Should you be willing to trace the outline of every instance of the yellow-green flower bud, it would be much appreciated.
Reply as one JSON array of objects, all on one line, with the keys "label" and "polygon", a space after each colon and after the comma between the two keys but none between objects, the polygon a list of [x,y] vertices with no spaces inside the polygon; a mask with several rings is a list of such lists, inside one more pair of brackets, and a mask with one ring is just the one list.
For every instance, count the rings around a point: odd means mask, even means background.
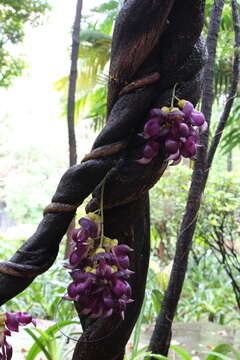
[{"label": "yellow-green flower bud", "polygon": [[186,102],[187,101],[183,99],[178,101],[178,105],[180,109],[183,109]]},{"label": "yellow-green flower bud", "polygon": [[179,111],[179,108],[175,107],[172,107],[170,110],[170,112]]},{"label": "yellow-green flower bud", "polygon": [[170,108],[164,106],[164,107],[161,108],[162,112],[166,115],[170,112]]},{"label": "yellow-green flower bud", "polygon": [[92,247],[94,246],[94,239],[90,238],[87,239],[87,242],[91,248]]},{"label": "yellow-green flower bud", "polygon": [[118,270],[117,266],[113,265],[112,267],[111,265],[111,269],[113,273],[118,271]]},{"label": "yellow-green flower bud", "polygon": [[98,224],[102,223],[101,222],[101,217],[98,215],[94,213],[91,213],[91,212],[87,214],[87,217],[92,221]]},{"label": "yellow-green flower bud", "polygon": [[103,242],[103,246],[106,247],[110,247],[111,245],[111,239],[105,236],[104,235]]},{"label": "yellow-green flower bud", "polygon": [[102,248],[98,248],[95,253],[98,254],[105,253],[105,249]]},{"label": "yellow-green flower bud", "polygon": [[91,267],[87,266],[84,270],[86,271],[84,272],[91,272],[93,269]]},{"label": "yellow-green flower bud", "polygon": [[118,240],[117,239],[113,239],[112,238],[111,243],[112,248],[113,246],[117,246],[118,244]]}]

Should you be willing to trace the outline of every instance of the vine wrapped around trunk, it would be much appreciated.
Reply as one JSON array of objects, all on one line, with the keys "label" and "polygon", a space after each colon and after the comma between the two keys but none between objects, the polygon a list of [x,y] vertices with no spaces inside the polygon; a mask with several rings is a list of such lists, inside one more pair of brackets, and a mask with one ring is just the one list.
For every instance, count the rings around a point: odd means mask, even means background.
[{"label": "vine wrapped around trunk", "polygon": [[[35,277],[48,269],[56,258],[61,240],[75,214],[77,208],[89,194],[93,192],[93,198],[87,206],[87,211],[93,211],[99,208],[101,184],[105,182],[104,201],[104,226],[106,235],[130,246],[134,251],[131,255],[131,269],[135,272],[130,281],[133,293],[134,303],[128,304],[124,322],[117,314],[107,318],[92,319],[86,316],[80,316],[84,331],[75,349],[73,359],[94,360],[98,359],[111,360],[123,360],[126,344],[139,314],[144,296],[149,257],[149,217],[148,190],[159,180],[168,164],[165,148],[161,146],[158,155],[146,165],[137,162],[143,146],[137,134],[143,131],[150,109],[165,106],[171,106],[173,87],[177,82],[176,96],[181,99],[186,99],[196,104],[200,94],[200,76],[205,57],[205,51],[200,36],[203,24],[204,0],[140,0],[126,0],[120,12],[115,27],[113,38],[109,81],[108,102],[108,121],[96,140],[91,153],[87,155],[81,164],[71,167],[62,177],[51,203],[44,211],[44,217],[35,233],[16,253],[9,261],[0,264],[0,304],[4,303],[22,291],[33,281]],[[76,308],[80,312],[79,305],[76,301]]]}]

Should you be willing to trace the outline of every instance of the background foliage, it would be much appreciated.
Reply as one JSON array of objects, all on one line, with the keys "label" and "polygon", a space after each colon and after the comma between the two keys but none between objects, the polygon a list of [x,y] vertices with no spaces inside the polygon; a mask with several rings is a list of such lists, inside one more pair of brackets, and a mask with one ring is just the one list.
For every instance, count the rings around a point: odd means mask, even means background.
[{"label": "background foliage", "polygon": [[11,83],[14,77],[19,76],[24,65],[23,59],[12,55],[13,50],[12,46],[22,41],[24,37],[25,24],[29,23],[34,24],[38,24],[41,20],[41,16],[50,8],[47,0],[27,0],[23,1],[13,0],[1,0],[0,3],[0,75],[0,87],[8,87]]}]

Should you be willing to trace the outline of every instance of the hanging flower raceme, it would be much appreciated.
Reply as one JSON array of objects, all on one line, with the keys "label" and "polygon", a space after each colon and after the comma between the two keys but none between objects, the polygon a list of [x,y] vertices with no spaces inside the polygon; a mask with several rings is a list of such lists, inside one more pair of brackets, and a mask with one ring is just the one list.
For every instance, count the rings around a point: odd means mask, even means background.
[{"label": "hanging flower raceme", "polygon": [[195,159],[198,137],[199,139],[199,130],[202,132],[206,130],[208,126],[203,113],[196,110],[191,102],[184,100],[178,100],[178,107],[164,107],[160,109],[155,108],[150,111],[150,118],[145,125],[142,135],[147,141],[143,149],[143,157],[136,161],[141,164],[147,164],[152,161],[152,159],[158,155],[161,146],[164,146],[167,155],[166,160],[173,160],[172,165],[176,165],[181,161],[182,157],[186,158]]},{"label": "hanging flower raceme", "polygon": [[132,250],[128,245],[119,245],[117,239],[111,239],[103,235],[102,216],[93,213],[89,213],[84,217],[79,220],[80,228],[73,230],[72,237],[76,247],[70,257],[70,264],[69,266],[72,270],[70,274],[73,280],[68,287],[68,295],[63,298],[72,301],[78,301],[82,306],[81,314],[88,315],[93,318],[104,316],[110,316],[114,313],[119,313],[123,319],[127,303],[132,302],[131,295],[131,288],[127,280],[133,272],[128,269],[129,265],[129,254]]},{"label": "hanging flower raceme", "polygon": [[7,336],[11,336],[11,331],[13,331],[18,332],[19,328],[19,326],[24,326],[32,322],[35,327],[36,325],[36,321],[31,315],[26,312],[19,312],[11,313],[8,312],[0,314],[0,360],[10,360],[12,357],[12,346],[7,342],[6,338]]}]

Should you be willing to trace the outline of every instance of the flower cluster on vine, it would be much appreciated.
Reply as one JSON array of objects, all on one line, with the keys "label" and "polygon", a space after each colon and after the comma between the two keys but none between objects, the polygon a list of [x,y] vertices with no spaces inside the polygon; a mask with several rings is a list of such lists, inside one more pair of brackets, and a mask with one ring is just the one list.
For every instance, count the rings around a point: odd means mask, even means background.
[{"label": "flower cluster on vine", "polygon": [[178,100],[178,107],[169,107],[155,108],[150,111],[150,118],[145,125],[142,135],[147,141],[143,149],[143,155],[137,162],[141,164],[147,164],[153,160],[159,153],[161,145],[163,145],[167,155],[166,160],[173,160],[172,165],[176,165],[181,161],[182,157],[186,158],[195,159],[196,152],[199,135],[199,130],[203,132],[207,129],[208,126],[203,113],[196,110],[191,102],[184,100]]},{"label": "flower cluster on vine", "polygon": [[133,301],[131,298],[131,288],[127,280],[133,272],[128,269],[129,265],[129,254],[132,250],[128,245],[119,245],[117,239],[112,239],[103,235],[102,217],[94,213],[90,213],[79,220],[80,228],[74,230],[72,234],[72,238],[75,244],[75,248],[70,257],[70,266],[72,270],[70,274],[73,280],[68,287],[68,295],[63,298],[72,301],[76,301],[81,304],[82,308],[81,314],[90,316],[91,318],[106,317],[110,316],[114,313],[119,313],[123,319],[127,304]]}]

